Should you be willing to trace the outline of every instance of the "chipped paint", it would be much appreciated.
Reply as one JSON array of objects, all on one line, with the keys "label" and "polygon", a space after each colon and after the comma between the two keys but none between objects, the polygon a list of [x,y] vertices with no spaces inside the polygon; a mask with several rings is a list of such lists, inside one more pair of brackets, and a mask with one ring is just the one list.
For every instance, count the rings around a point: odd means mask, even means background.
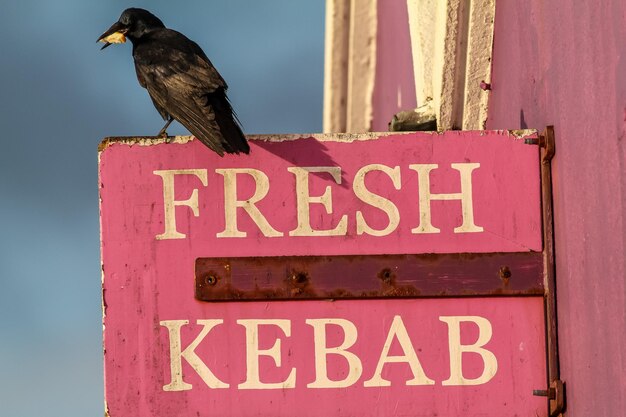
[{"label": "chipped paint", "polygon": [[[367,132],[365,133],[340,133],[304,134],[272,135],[254,135],[248,136],[248,140],[257,140],[267,142],[283,142],[309,138],[313,138],[321,142],[329,142],[327,141],[349,143],[359,141],[374,140],[391,136],[409,134],[412,132]],[[424,132],[428,134],[432,132]]]},{"label": "chipped paint", "polygon": [[534,136],[538,136],[538,134],[537,130],[533,129],[520,129],[516,130],[509,130],[508,132],[509,136],[511,136],[517,139],[526,139]]},{"label": "chipped paint", "polygon": [[101,152],[113,143],[118,144],[126,144],[132,146],[136,145],[141,146],[149,146],[166,143],[184,144],[194,139],[193,136],[176,136],[167,138],[151,136],[131,136],[129,137],[107,137],[98,145],[98,151]]},{"label": "chipped paint", "polygon": [[[390,137],[415,134],[415,132],[367,132],[365,133],[321,133],[299,134],[282,134],[278,135],[266,134],[254,134],[246,136],[249,141],[274,142],[285,142],[303,139],[313,138],[320,142],[332,142],[349,143],[360,141],[383,139]],[[100,153],[113,144],[122,144],[130,146],[152,146],[166,143],[171,144],[186,144],[196,139],[192,136],[188,135],[170,137],[167,139],[153,136],[107,137],[98,145],[98,152]],[[474,133],[479,136],[484,136],[490,134],[502,134],[513,137],[517,139],[525,139],[530,137],[537,136],[537,131],[533,129],[523,129],[519,130],[466,131],[436,131],[420,132],[420,135],[442,135],[446,134],[451,135],[457,134],[462,135]]]}]

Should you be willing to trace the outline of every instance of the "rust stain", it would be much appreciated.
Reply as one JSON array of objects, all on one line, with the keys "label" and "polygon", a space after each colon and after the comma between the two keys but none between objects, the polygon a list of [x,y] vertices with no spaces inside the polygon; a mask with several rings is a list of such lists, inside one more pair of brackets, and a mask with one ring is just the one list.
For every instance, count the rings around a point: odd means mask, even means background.
[{"label": "rust stain", "polygon": [[508,266],[504,266],[500,268],[498,272],[500,277],[502,281],[505,286],[508,286],[509,282],[509,278],[510,279],[512,274],[509,267]]}]

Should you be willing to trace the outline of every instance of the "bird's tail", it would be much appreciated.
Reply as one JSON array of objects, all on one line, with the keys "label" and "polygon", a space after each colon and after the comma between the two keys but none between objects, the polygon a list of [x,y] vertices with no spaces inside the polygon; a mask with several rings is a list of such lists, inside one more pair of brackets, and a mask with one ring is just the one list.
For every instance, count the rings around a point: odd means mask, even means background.
[{"label": "bird's tail", "polygon": [[243,153],[248,154],[250,149],[242,130],[241,125],[224,91],[218,91],[207,96],[208,104],[213,108],[215,115],[215,120],[219,127],[223,140],[222,144],[226,153]]}]

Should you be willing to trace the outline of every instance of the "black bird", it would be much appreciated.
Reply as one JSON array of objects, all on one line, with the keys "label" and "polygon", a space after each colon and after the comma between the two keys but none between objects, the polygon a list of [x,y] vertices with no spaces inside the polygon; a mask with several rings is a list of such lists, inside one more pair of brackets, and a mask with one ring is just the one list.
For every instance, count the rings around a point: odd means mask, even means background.
[{"label": "black bird", "polygon": [[139,85],[147,89],[156,109],[167,122],[158,135],[167,138],[166,128],[176,119],[204,144],[221,156],[225,153],[249,153],[249,146],[226,94],[227,84],[198,45],[179,32],[166,28],[161,20],[146,10],[138,8],[129,8],[122,13],[118,21],[98,38],[98,42],[105,42],[103,49],[114,43],[124,43],[127,37],[133,44],[133,56]]}]

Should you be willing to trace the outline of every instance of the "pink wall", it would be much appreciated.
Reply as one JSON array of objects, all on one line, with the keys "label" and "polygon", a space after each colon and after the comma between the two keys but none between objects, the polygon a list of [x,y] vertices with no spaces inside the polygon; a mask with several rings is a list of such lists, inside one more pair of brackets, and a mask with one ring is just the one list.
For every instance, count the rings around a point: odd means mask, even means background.
[{"label": "pink wall", "polygon": [[618,0],[579,2],[533,0],[529,1],[501,1],[497,3],[492,86],[488,129],[530,127],[540,129],[549,124],[555,124],[556,140],[556,156],[553,162],[557,276],[557,300],[562,379],[566,381],[568,416],[623,416],[626,409],[626,287],[626,270],[624,252],[626,248],[626,2]]}]

